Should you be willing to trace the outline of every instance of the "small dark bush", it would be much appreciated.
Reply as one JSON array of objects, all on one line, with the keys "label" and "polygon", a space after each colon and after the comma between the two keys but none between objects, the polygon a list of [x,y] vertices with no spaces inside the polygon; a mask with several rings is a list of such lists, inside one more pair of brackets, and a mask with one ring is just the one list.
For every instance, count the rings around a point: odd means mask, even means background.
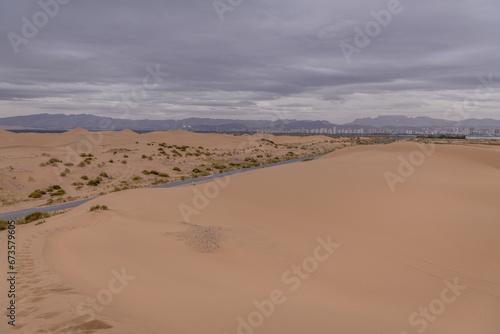
[{"label": "small dark bush", "polygon": [[33,198],[39,198],[46,194],[46,191],[38,189],[36,190],[29,195],[28,197]]},{"label": "small dark bush", "polygon": [[57,190],[54,194],[53,192],[50,196],[52,197],[57,196],[62,196],[66,194],[66,192],[62,189]]},{"label": "small dark bush", "polygon": [[30,223],[37,220],[50,217],[51,216],[47,213],[38,212],[34,212],[34,213],[28,215],[24,218],[25,222],[26,223]]}]

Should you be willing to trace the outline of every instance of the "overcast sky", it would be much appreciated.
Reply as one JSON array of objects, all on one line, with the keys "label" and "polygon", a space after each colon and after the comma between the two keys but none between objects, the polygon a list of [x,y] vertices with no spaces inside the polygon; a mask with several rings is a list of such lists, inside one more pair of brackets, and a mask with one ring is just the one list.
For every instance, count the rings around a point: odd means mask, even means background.
[{"label": "overcast sky", "polygon": [[[191,117],[258,119],[322,119],[344,124],[356,118],[384,115],[430,116],[436,118],[500,118],[500,2],[495,0],[401,0],[399,6],[396,0],[217,0],[214,5],[213,0],[109,0],[61,1],[57,9],[53,2],[44,12],[38,1],[2,0],[0,6],[0,117],[41,113],[89,114],[137,119],[177,119]],[[372,13],[379,13],[378,24]]]}]

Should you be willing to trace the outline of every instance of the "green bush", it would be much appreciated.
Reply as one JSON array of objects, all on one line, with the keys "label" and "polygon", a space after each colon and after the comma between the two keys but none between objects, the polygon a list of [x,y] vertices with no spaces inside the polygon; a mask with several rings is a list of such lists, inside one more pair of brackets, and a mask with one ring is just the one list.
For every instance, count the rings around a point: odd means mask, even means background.
[{"label": "green bush", "polygon": [[170,177],[167,173],[159,173],[158,176],[161,177],[168,177],[166,178]]},{"label": "green bush", "polygon": [[53,192],[50,196],[52,197],[57,196],[62,196],[66,194],[66,192],[62,189],[57,190],[54,194]]},{"label": "green bush", "polygon": [[178,167],[174,167],[173,170],[176,171],[181,172],[181,169]]},{"label": "green bush", "polygon": [[9,224],[8,221],[4,220],[1,220],[0,218],[0,231],[2,230],[6,230]]},{"label": "green bush", "polygon": [[108,207],[105,205],[94,205],[96,206],[92,206],[90,209],[91,213],[92,211],[101,210],[108,210]]},{"label": "green bush", "polygon": [[144,170],[141,172],[145,175],[149,175],[151,173],[149,171],[145,170]]},{"label": "green bush", "polygon": [[25,223],[30,223],[37,220],[50,217],[49,213],[35,212],[34,213],[27,215],[24,219]]},{"label": "green bush", "polygon": [[50,164],[61,163],[62,163],[62,161],[56,158],[51,158],[49,161]]},{"label": "green bush", "polygon": [[96,179],[92,180],[90,180],[87,184],[87,185],[92,186],[97,186],[101,183],[102,179],[101,177],[97,177]]},{"label": "green bush", "polygon": [[36,190],[29,195],[28,197],[33,198],[39,198],[46,194],[46,191],[38,189]]},{"label": "green bush", "polygon": [[82,177],[81,175],[81,179],[85,180],[89,180],[88,176],[87,175],[83,175]]},{"label": "green bush", "polygon": [[148,173],[155,175],[159,175],[159,172],[155,170],[152,170]]}]

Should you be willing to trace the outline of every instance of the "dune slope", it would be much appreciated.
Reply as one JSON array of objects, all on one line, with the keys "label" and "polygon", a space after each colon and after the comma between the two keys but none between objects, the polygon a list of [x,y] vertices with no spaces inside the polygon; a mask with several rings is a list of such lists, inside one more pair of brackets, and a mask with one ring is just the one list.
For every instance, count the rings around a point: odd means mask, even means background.
[{"label": "dune slope", "polygon": [[[360,146],[336,152],[317,160],[244,173],[216,181],[175,189],[140,189],[106,195],[60,216],[49,218],[45,224],[18,227],[19,247],[19,300],[18,328],[24,333],[326,333],[463,334],[467,333],[496,334],[500,326],[500,210],[498,206],[500,191],[500,149],[463,147],[445,145],[420,147],[413,143],[399,143],[382,146]],[[385,179],[390,172],[402,179],[391,187]],[[3,232],[0,243],[0,255],[4,258],[7,242]],[[110,210],[88,211],[95,204],[106,204]],[[401,161],[419,162],[405,171]]]}]

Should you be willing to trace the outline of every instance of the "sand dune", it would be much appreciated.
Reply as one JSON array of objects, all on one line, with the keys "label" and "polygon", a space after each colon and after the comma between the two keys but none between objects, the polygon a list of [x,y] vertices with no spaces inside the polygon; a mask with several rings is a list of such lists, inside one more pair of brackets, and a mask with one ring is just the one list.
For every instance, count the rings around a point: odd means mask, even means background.
[{"label": "sand dune", "polygon": [[[497,205],[500,192],[500,149],[443,145],[424,147],[422,163],[391,190],[384,175],[387,171],[397,175],[401,160],[414,161],[421,148],[412,142],[379,146],[357,147],[335,152],[318,160],[240,174],[227,179],[174,189],[140,189],[106,195],[62,215],[49,218],[45,224],[18,226],[20,248],[18,333],[353,333],[497,334],[500,327],[500,212]],[[97,204],[106,204],[110,210],[89,212],[89,208]],[[5,258],[5,234],[0,234],[0,257]],[[6,282],[2,281],[0,288],[5,292]]]},{"label": "sand dune", "polygon": [[[178,130],[139,134],[129,130],[115,131],[91,132],[80,127],[63,133],[16,133],[0,130],[0,212],[12,211],[30,207],[54,204],[65,201],[72,201],[118,190],[150,186],[182,179],[213,174],[256,164],[266,164],[298,157],[327,152],[347,146],[356,145],[352,138],[338,138],[334,139],[322,136],[299,137],[289,136],[253,135],[241,135],[201,134]],[[55,185],[61,187],[65,193],[59,196],[28,197],[37,190],[45,190]],[[94,180],[99,177],[103,180],[98,184],[88,185],[89,180]],[[143,174],[144,170],[157,172],[163,174]]]}]

